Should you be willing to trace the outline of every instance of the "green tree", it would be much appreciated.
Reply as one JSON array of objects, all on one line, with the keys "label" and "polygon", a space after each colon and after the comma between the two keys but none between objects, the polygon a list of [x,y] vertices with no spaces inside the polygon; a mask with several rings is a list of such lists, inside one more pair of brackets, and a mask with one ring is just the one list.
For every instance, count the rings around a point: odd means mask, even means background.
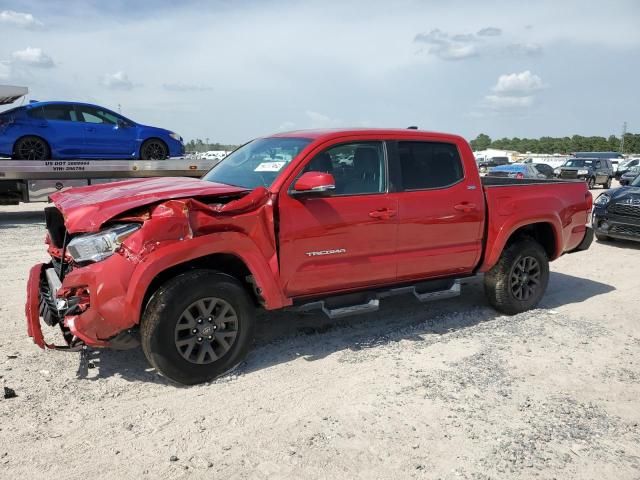
[{"label": "green tree", "polygon": [[481,133],[473,140],[471,140],[470,145],[474,151],[484,150],[491,145],[491,139],[487,134]]}]

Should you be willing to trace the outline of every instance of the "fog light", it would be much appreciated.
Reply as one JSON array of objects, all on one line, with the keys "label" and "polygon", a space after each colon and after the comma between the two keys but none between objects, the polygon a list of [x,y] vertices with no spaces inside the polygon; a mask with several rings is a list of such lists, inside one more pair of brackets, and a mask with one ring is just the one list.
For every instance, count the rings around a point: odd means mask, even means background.
[{"label": "fog light", "polygon": [[610,228],[609,224],[605,221],[604,221],[600,223],[600,228],[604,230],[608,230]]}]

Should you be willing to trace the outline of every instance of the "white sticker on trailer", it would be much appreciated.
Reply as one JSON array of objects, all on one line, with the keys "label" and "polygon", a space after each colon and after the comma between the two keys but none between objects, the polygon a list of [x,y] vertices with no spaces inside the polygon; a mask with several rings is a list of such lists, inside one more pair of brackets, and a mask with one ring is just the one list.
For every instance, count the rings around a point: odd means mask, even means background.
[{"label": "white sticker on trailer", "polygon": [[287,163],[283,161],[278,161],[274,162],[263,162],[258,165],[253,171],[260,172],[276,172],[280,171],[282,167]]}]

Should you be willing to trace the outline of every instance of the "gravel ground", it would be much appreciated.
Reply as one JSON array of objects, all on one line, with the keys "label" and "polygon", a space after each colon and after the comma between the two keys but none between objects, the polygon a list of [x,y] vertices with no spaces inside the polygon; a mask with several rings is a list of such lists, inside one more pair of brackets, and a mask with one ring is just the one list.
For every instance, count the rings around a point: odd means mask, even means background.
[{"label": "gravel ground", "polygon": [[46,258],[41,204],[0,208],[0,323],[0,384],[15,390],[16,398],[0,399],[0,470],[2,478],[286,478],[516,478],[592,478],[639,479],[640,473],[640,316],[638,309],[640,245],[628,243],[595,243],[589,251],[565,256],[553,263],[549,290],[539,309],[512,317],[501,316],[485,305],[480,278],[464,281],[462,298],[423,304],[408,296],[385,300],[377,313],[335,321],[316,315],[283,312],[261,317],[256,343],[246,362],[232,374],[207,385],[186,388],[174,386],[150,369],[140,351],[91,351],[91,369],[82,368],[78,353],[42,352],[27,339],[24,318],[25,284],[29,266]]}]

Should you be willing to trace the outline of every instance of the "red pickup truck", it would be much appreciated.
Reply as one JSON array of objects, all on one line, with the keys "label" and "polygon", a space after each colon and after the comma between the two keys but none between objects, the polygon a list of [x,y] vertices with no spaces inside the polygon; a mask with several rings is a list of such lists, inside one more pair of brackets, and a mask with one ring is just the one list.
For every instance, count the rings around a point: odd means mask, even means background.
[{"label": "red pickup truck", "polygon": [[[29,336],[42,348],[77,350],[87,347],[127,348],[141,344],[148,361],[168,378],[186,385],[210,380],[239,364],[252,344],[255,309],[319,308],[332,318],[378,309],[380,299],[392,294],[409,293],[421,301],[450,297],[460,293],[459,279],[484,272],[487,299],[495,308],[510,315],[533,308],[544,294],[549,276],[548,262],[566,253],[588,249],[594,233],[586,226],[593,200],[584,182],[480,177],[469,144],[459,136],[413,130],[366,129],[297,131],[253,140],[234,152],[201,179],[175,178],[139,179],[78,188],[50,196],[54,205],[45,209],[49,263],[33,266],[29,277],[26,310]],[[65,341],[61,346],[45,342],[40,322],[60,328]]]}]

